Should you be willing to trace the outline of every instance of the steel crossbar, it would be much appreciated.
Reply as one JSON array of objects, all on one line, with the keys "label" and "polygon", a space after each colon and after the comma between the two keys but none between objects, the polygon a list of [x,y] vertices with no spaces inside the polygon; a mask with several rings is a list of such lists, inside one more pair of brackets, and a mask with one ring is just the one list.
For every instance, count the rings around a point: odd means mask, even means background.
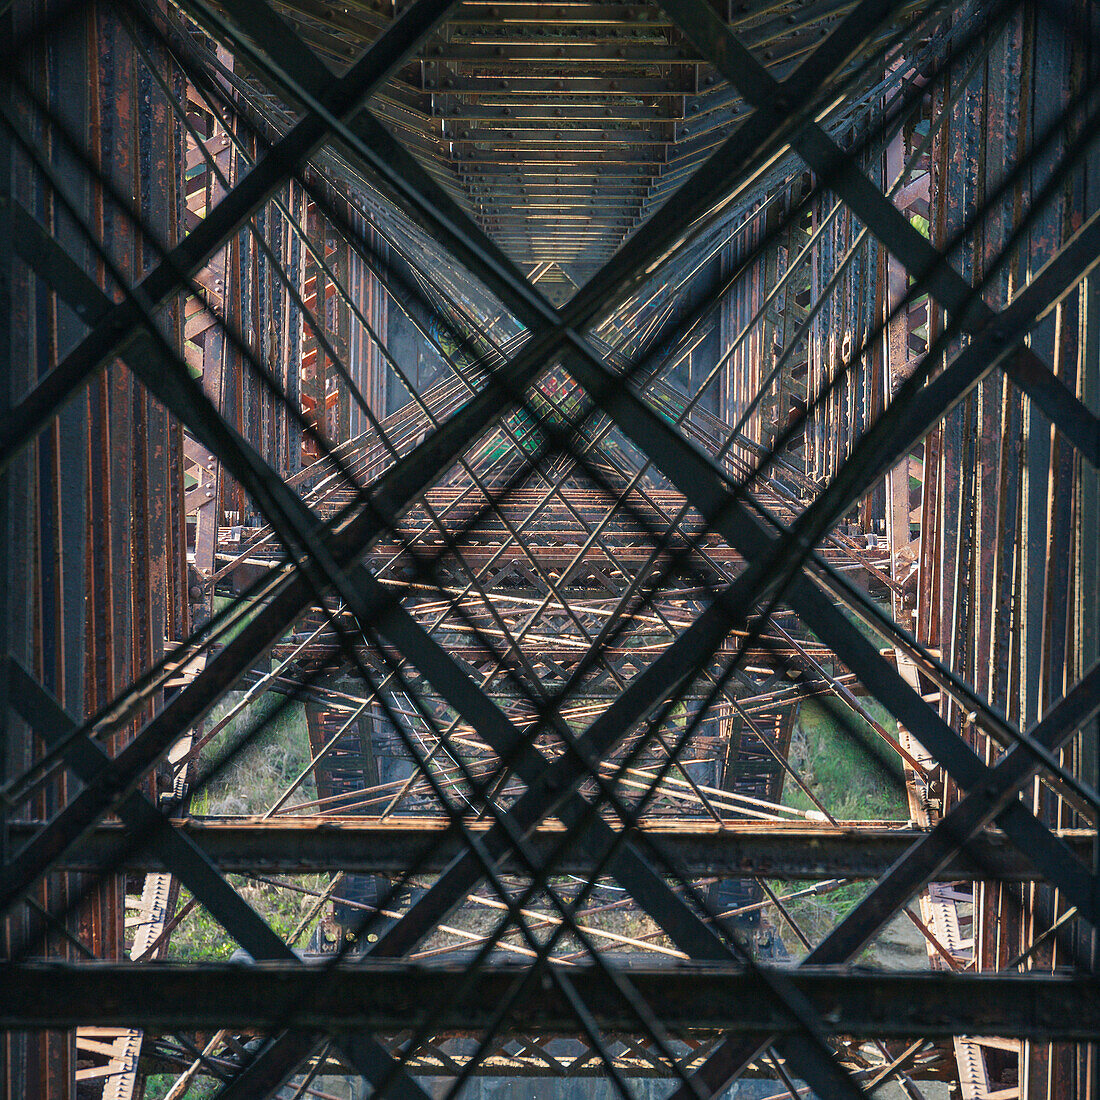
[{"label": "steel crossbar", "polygon": [[[402,962],[374,961],[324,968],[274,963],[248,967],[213,963],[178,966],[50,963],[0,964],[0,1028],[29,1021],[40,1027],[69,1027],[96,1011],[109,1022],[155,1029],[270,1026],[287,1017],[305,1029],[338,1032],[346,1028],[401,1031],[430,1006],[439,1006],[440,1027],[450,1034],[475,1034],[489,1026],[496,1005],[516,984],[518,967],[498,965],[484,970],[471,987],[458,967],[427,968]],[[1004,1037],[1089,1041],[1100,1026],[1100,986],[1085,975],[920,973],[858,974],[841,967],[800,967],[793,981],[819,1011],[830,1013],[839,1034],[899,1038],[946,1038],[975,1025]],[[796,1032],[799,1024],[767,997],[764,979],[735,964],[690,964],[668,967],[629,967],[630,977],[672,1032],[689,1038],[728,1029],[743,1037]],[[563,991],[552,985],[536,989],[513,1013],[503,1034],[567,1035],[574,1029],[573,1008]],[[584,987],[586,1003],[600,1029],[629,1035],[635,1026],[612,983],[596,968],[588,965],[571,974],[573,987]]]}]

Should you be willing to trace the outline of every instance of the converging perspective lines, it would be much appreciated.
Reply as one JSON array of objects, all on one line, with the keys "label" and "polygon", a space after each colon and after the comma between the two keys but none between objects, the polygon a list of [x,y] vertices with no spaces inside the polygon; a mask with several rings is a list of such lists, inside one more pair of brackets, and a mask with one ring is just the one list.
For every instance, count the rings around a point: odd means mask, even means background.
[{"label": "converging perspective lines", "polygon": [[12,0],[0,13],[0,356],[0,1097],[16,1100],[801,1100],[1100,1100],[1100,104],[1100,9],[1090,0],[609,0]]}]

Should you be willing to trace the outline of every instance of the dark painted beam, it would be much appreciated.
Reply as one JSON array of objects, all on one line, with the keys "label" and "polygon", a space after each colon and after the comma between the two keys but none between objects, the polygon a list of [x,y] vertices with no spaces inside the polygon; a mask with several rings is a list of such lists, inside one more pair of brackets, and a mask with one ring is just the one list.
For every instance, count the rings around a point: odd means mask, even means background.
[{"label": "dark painted beam", "polygon": [[[175,831],[199,846],[207,860],[226,873],[313,873],[321,871],[398,874],[423,858],[423,872],[440,872],[463,848],[462,842],[447,833],[447,821],[441,817],[390,818],[383,822],[357,817],[304,816],[274,820],[227,819],[206,821],[190,819],[173,821]],[[787,879],[878,879],[929,832],[904,826],[856,823],[835,827],[825,824],[715,824],[707,819],[649,826],[642,832],[690,876],[766,876]],[[1039,880],[1038,871],[1000,833],[990,831],[981,834],[937,873],[943,880],[991,879],[1022,882]],[[54,865],[57,870],[94,872],[120,853],[126,838],[125,825],[99,825]],[[530,852],[544,860],[563,834],[559,826],[542,826],[530,838]],[[1058,834],[1080,859],[1087,858],[1097,834],[1090,830],[1070,830]],[[583,874],[591,870],[592,858],[584,849],[576,848],[557,863],[561,873]],[[161,868],[154,851],[131,851],[122,856],[122,869],[147,871]],[[41,824],[17,821],[8,827],[14,844],[28,840]],[[480,822],[470,830],[479,835],[488,827]],[[507,861],[501,870],[515,870]]]},{"label": "dark painted beam", "polygon": [[[0,967],[0,1028],[67,1028],[92,1019],[105,1026],[137,1026],[144,1029],[291,1028],[322,1031],[405,1029],[431,1005],[437,1030],[473,1033],[492,1025],[498,1007],[524,975],[526,967],[492,967],[468,976],[465,970],[371,961],[320,967],[297,964],[25,964]],[[1086,976],[1018,974],[979,975],[945,972],[865,973],[833,968],[792,971],[770,969],[792,985],[829,1023],[830,1033],[889,1038],[936,1038],[964,1033],[1036,1040],[1090,1041],[1100,1032],[1100,980]],[[795,1034],[800,1025],[777,1000],[765,994],[764,977],[730,965],[679,964],[662,968],[626,967],[630,982],[671,1033],[726,1031],[758,1035]],[[503,1030],[522,1033],[573,1032],[577,1029],[572,1005],[555,983],[535,983],[517,1003]],[[563,968],[572,985],[583,988],[587,1010],[601,1031],[636,1032],[637,1019],[612,982],[595,967]]]}]

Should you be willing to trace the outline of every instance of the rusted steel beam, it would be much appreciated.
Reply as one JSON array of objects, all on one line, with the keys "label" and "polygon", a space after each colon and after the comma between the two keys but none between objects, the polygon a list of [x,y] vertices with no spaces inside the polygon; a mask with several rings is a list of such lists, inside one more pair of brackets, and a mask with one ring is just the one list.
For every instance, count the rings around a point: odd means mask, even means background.
[{"label": "rusted steel beam", "polygon": [[[464,846],[447,835],[448,820],[438,816],[390,817],[383,821],[364,817],[308,815],[273,819],[176,819],[172,827],[195,843],[210,862],[226,873],[339,871],[399,874],[417,862],[425,872],[440,871]],[[844,822],[838,825],[715,823],[706,818],[668,819],[642,826],[640,831],[690,876],[766,876],[783,879],[878,879],[928,832],[901,824]],[[1035,881],[1040,877],[1033,866],[997,832],[982,832],[939,873],[943,880]],[[56,865],[60,869],[93,872],[125,848],[126,826],[106,824],[97,826]],[[531,852],[545,856],[564,835],[561,826],[545,825],[531,834]],[[1057,833],[1078,856],[1086,857],[1097,834],[1080,828]],[[154,852],[130,850],[122,858],[123,869],[148,871],[161,866]],[[567,853],[557,864],[562,873],[581,874],[591,869],[592,859],[580,848]],[[39,825],[14,821],[9,827],[13,843],[30,838]],[[470,826],[476,836],[485,832],[484,822]]]},{"label": "rusted steel beam", "polygon": [[[598,252],[594,238],[583,233],[563,230],[554,234],[553,244],[548,244],[532,236],[538,218],[524,219],[525,224],[515,226],[509,225],[507,236],[502,233],[496,238],[498,242],[505,240],[516,249],[526,248],[539,258],[553,258],[553,250],[557,249],[559,253],[578,254],[587,247],[589,259]],[[815,467],[814,472],[824,477],[831,475],[841,466],[849,439],[842,436],[842,432],[850,429],[844,419],[844,407],[830,398],[830,404],[813,440]],[[753,843],[759,843],[755,849],[743,835],[738,842],[743,847],[729,850],[742,852],[738,869],[744,872],[746,868],[755,868],[758,874],[774,874],[784,858],[797,862],[806,856],[794,845],[787,846],[780,841],[774,841],[760,834]],[[820,324],[814,331],[812,338],[814,346],[808,356],[812,361],[812,369],[818,371],[818,381],[826,380],[832,356],[835,350],[832,341],[832,330],[849,323],[854,316],[858,316],[858,310],[853,311],[847,303],[844,307],[823,316]],[[532,528],[530,535],[531,546],[538,550],[548,539],[559,539],[565,529],[558,522],[559,517],[548,511],[542,516],[542,522]],[[768,319],[762,330],[759,340],[754,333],[751,351],[745,357],[745,362],[737,364],[739,372],[744,366],[752,367],[754,358],[767,351],[770,341],[772,320]],[[645,310],[639,310],[628,316],[619,318],[624,333],[631,339],[639,338],[638,331],[644,335],[648,322]],[[399,853],[391,853],[383,842],[377,842],[386,858],[393,860],[391,866],[397,870],[409,866],[407,859],[415,855],[415,838],[407,841],[408,846]],[[836,235],[824,240],[819,254],[815,255],[815,261],[820,260],[826,268],[833,254],[832,250],[843,247],[843,238],[839,230]],[[232,317],[240,319],[247,316],[241,299],[245,291],[245,285],[238,281],[232,289],[233,302],[227,305],[227,310]],[[1070,605],[1067,601],[1061,605],[1054,607],[1050,618],[1053,626],[1062,628],[1053,630],[1060,637],[1065,635]],[[1057,686],[1059,651],[1055,649],[1052,656],[1044,659],[1044,666],[1041,672],[1044,682]],[[751,278],[766,283],[775,277],[776,264],[775,257],[771,257],[751,274]],[[869,858],[863,846],[857,852],[854,844],[851,849],[846,848],[834,857],[840,860],[846,859],[853,861],[847,865],[853,870],[855,861]],[[1057,579],[1060,586],[1065,587],[1066,562],[1064,555],[1058,554],[1059,560],[1051,565],[1051,576]],[[517,202],[513,202],[510,207],[502,203],[493,201],[493,194],[479,193],[485,195],[487,208],[496,210],[521,209],[523,205],[521,192]],[[983,622],[982,633],[978,635],[976,648],[982,653],[988,652],[991,632],[988,623]],[[248,859],[248,845],[253,843],[253,834],[250,829],[245,840],[240,842],[245,845],[244,853],[227,850],[226,859]],[[544,831],[536,830],[534,834],[534,851],[540,852],[540,845],[545,845],[552,841],[552,837]],[[453,73],[455,77],[464,80],[471,78],[471,74],[465,69],[461,69],[457,65],[453,68],[442,68],[436,65],[442,74]],[[482,532],[491,546],[485,553],[492,553],[501,540],[500,532],[491,532],[487,529]],[[307,847],[315,841],[320,844],[329,840],[326,831],[322,829],[309,833],[309,840]],[[984,592],[975,593],[973,605],[984,619],[985,615]],[[476,652],[472,646],[453,650],[451,656],[460,655],[476,661]],[[708,849],[700,856],[689,851],[684,857],[685,866],[696,866],[689,861],[693,858],[705,859],[713,858]],[[372,14],[362,13],[364,21],[372,27],[382,27],[383,21]],[[242,258],[242,272],[250,261],[252,265],[252,278],[255,279],[255,250]],[[418,66],[423,70],[420,75],[424,76],[432,62],[422,65],[416,62],[406,67],[402,74],[402,78],[408,78],[408,70]],[[99,843],[101,839],[107,846],[112,842],[109,836],[104,841],[102,831],[97,829],[91,833],[91,842]],[[958,555],[960,577],[965,563],[965,548],[960,540],[958,544]],[[1076,858],[1083,854],[1081,848],[1066,840],[1065,849]],[[748,425],[747,430],[751,435],[753,440],[764,438],[759,431],[760,423]],[[1035,471],[1040,471],[1046,462],[1044,456],[1040,454],[1030,462]],[[1023,861],[1016,852],[998,851],[993,854],[999,854],[1019,863]],[[347,836],[340,836],[331,851],[349,847]],[[433,97],[436,103],[449,107],[449,101],[446,95],[441,91],[440,95]],[[490,216],[483,219],[483,225],[503,226],[507,218],[494,222]],[[249,432],[260,432],[259,421],[252,420],[247,423]],[[1062,822],[1057,813],[1045,819],[1055,827]],[[708,555],[707,561],[712,566],[721,564],[716,553]],[[649,658],[638,654],[639,659],[633,665],[640,670]],[[678,851],[677,845],[680,841],[670,840],[665,847],[672,852]],[[442,593],[438,602],[442,611],[449,597],[449,593]],[[262,862],[268,852],[257,848],[253,854]],[[567,564],[572,558],[572,551],[561,554],[561,561]],[[983,836],[981,841],[982,845],[989,841],[997,849],[996,838]],[[599,248],[607,248],[608,235],[604,233],[599,242]],[[631,548],[625,548],[620,560],[622,564],[631,564],[626,560]],[[364,859],[375,859],[376,853],[373,849],[360,857]],[[531,636],[532,643],[541,642],[542,636],[534,631]],[[543,657],[557,658],[558,654],[549,652],[548,647],[543,650]],[[760,451],[752,453],[754,458],[768,457],[762,447]],[[546,79],[546,74],[534,72],[527,74],[541,80]],[[671,127],[675,125],[674,120],[657,123],[646,123]],[[413,433],[423,429],[423,423],[414,423],[412,427]],[[700,844],[696,832],[691,831],[691,843]],[[812,483],[804,487],[811,495],[817,488]],[[193,823],[186,823],[179,827],[185,831],[193,828]],[[731,563],[740,566],[741,562],[731,554],[730,559]],[[899,527],[904,527],[907,516],[901,514]],[[922,834],[917,833],[909,838],[910,842],[920,839]],[[722,858],[727,860],[733,858],[724,848]],[[822,854],[810,848],[810,859]],[[812,842],[808,838],[797,843],[810,846]],[[548,554],[544,563],[548,562],[556,567],[557,558],[551,562]],[[880,851],[875,858],[885,861],[886,856]],[[858,435],[858,430],[851,427],[851,439]],[[1039,651],[1041,647],[1035,645],[1037,661],[1042,655]],[[944,716],[953,724],[953,717],[945,710]],[[449,577],[447,583],[462,584],[461,577],[453,582]],[[963,671],[959,665],[961,674],[971,675],[969,667]],[[292,842],[283,847],[297,851]],[[787,515],[797,514],[797,507],[793,507]],[[723,843],[728,837],[724,832],[719,835]],[[421,843],[427,843],[427,839],[422,835],[418,834]],[[512,110],[510,106],[502,104],[500,110]],[[565,578],[561,579],[561,589],[566,590]],[[957,667],[953,658],[948,663],[953,669]],[[707,593],[695,592],[694,597],[703,597]],[[576,702],[592,702],[591,693],[587,700],[577,700]],[[394,102],[405,103],[399,94]],[[959,872],[967,872],[967,868],[960,864]],[[280,827],[288,827],[288,822],[278,822]],[[398,544],[394,543],[386,549],[395,550]],[[353,848],[362,841],[356,840],[349,846]],[[899,479],[899,488],[906,488],[904,482]],[[608,656],[616,659],[622,655],[613,653]],[[842,288],[846,294],[851,290],[850,286]],[[614,547],[616,540],[610,539],[608,544]],[[291,363],[292,357],[288,351],[287,362]],[[766,419],[768,414],[762,414],[757,419]],[[516,616],[522,616],[522,609],[515,612]],[[968,873],[977,874],[977,869],[970,869]],[[489,186],[488,182],[482,182],[479,187]],[[477,74],[473,74],[473,79],[483,79]],[[662,517],[657,517],[657,527],[662,521]],[[536,665],[541,675],[543,665]],[[448,134],[448,140],[457,137],[453,134]],[[571,175],[570,179],[575,180],[582,177]],[[563,227],[568,219],[563,219],[560,223]],[[743,305],[749,302],[747,298],[739,304]],[[790,873],[792,877],[798,874],[797,870]],[[873,411],[878,411],[872,402],[871,407]],[[667,181],[670,177],[666,173],[663,179]],[[360,15],[355,15],[348,18],[358,19]],[[595,181],[600,176],[594,174],[592,177]],[[732,864],[726,863],[719,866],[728,867]],[[721,432],[716,437],[721,443]],[[563,642],[563,649],[568,649],[568,645]],[[291,827],[298,828],[297,823],[292,823]],[[810,830],[806,833],[816,833],[818,830]],[[689,841],[684,840],[685,851]],[[461,152],[474,151],[460,148]],[[747,395],[751,397],[751,384]],[[461,135],[457,135],[458,140],[464,140]],[[204,823],[201,828],[205,829],[209,826]],[[392,108],[392,103],[388,103],[387,109]],[[1064,542],[1057,544],[1064,549]],[[861,837],[860,842],[866,841],[866,837]],[[547,110],[545,106],[540,106],[540,110]],[[381,117],[385,118],[389,117],[383,112]],[[821,288],[815,283],[815,291]],[[761,688],[759,693],[764,694],[765,689]],[[270,841],[270,835],[262,834]],[[276,865],[276,869],[282,869],[282,865]],[[969,858],[974,856],[976,852],[971,852]],[[613,586],[609,584],[606,589],[610,590]],[[1068,489],[1062,489],[1063,493],[1068,493]],[[458,86],[452,86],[452,93]],[[546,184],[547,191],[552,185]],[[670,98],[662,95],[662,100]],[[1064,502],[1068,500],[1068,496],[1064,496]],[[670,602],[672,594],[667,594]],[[1036,813],[1041,808],[1037,804]],[[270,56],[276,56],[269,50]],[[838,839],[837,843],[845,847]],[[412,111],[406,113],[411,117]],[[682,624],[676,622],[677,628]],[[320,297],[324,300],[323,291]],[[823,870],[817,873],[828,873]],[[1061,515],[1057,511],[1053,515]],[[303,7],[306,0],[302,0]],[[573,170],[577,170],[574,163]],[[258,310],[256,316],[261,315]],[[1055,834],[1061,838],[1062,834]],[[74,851],[81,851],[78,847]],[[638,330],[633,331],[632,326]],[[402,859],[407,861],[402,864]]]},{"label": "rusted steel beam", "polygon": [[[258,206],[267,200],[301,161],[328,137],[328,125],[322,114],[312,110],[222,201],[164,260],[141,281],[141,293],[149,302],[160,303],[179,288],[184,277],[196,273]],[[62,363],[58,364],[19,405],[19,410],[0,434],[0,462],[5,463],[46,425],[89,377],[104,365],[141,326],[141,312],[130,302],[117,305]],[[341,82],[328,81],[321,93],[322,111],[342,116],[357,112],[365,97],[381,84],[434,25],[441,21],[450,4],[445,0],[421,0],[419,5],[410,10],[370,47]]]},{"label": "rusted steel beam", "polygon": [[[813,123],[798,130],[791,142],[810,168],[829,183],[913,277],[923,281],[928,290],[966,331],[972,333],[995,327],[995,312],[866,177],[858,165]],[[758,110],[773,114],[777,121],[783,116],[775,107],[784,89],[731,35],[712,10],[691,0],[670,0],[669,11],[688,37],[693,39]],[[1093,466],[1100,465],[1100,421],[1029,346],[1018,346],[1003,360],[1003,370],[1025,391]],[[1095,108],[1085,125],[1095,125]]]},{"label": "rusted steel beam", "polygon": [[[452,1077],[458,1069],[483,1077],[517,1078],[546,1077],[550,1072],[557,1078],[597,1078],[607,1075],[607,1066],[599,1052],[583,1039],[570,1035],[572,1053],[563,1053],[559,1036],[542,1032],[538,1038],[527,1034],[518,1045],[505,1036],[480,1060],[466,1053],[468,1046],[460,1037],[446,1033],[423,1043],[409,1061],[409,1068],[417,1077]],[[610,1054],[612,1063],[626,1078],[672,1078],[673,1070],[662,1062],[652,1043],[637,1035],[609,1035],[604,1054]],[[902,1040],[890,1042],[894,1062],[904,1057],[911,1077],[920,1080],[949,1081],[954,1060],[950,1040],[912,1044]],[[171,1038],[153,1036],[142,1050],[143,1065],[151,1072],[170,1072],[190,1065],[193,1057]],[[886,1068],[880,1060],[868,1059],[864,1051],[846,1044],[841,1059],[859,1081],[871,1081]],[[704,1039],[683,1045],[682,1064],[685,1071],[695,1068],[705,1057],[713,1042]],[[330,1054],[318,1057],[309,1062],[310,1070],[341,1075],[346,1067]],[[775,1077],[774,1062],[761,1060],[750,1065],[743,1076],[747,1078]],[[210,1059],[215,1068],[235,1069],[236,1053],[230,1044],[223,1057]],[[401,1044],[401,1034],[382,1036],[390,1049]]]}]

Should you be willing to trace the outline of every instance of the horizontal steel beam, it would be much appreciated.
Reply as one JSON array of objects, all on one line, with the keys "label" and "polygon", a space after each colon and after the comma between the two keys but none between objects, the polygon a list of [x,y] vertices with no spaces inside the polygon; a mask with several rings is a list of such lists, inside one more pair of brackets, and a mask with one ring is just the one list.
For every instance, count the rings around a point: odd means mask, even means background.
[{"label": "horizontal steel beam", "polygon": [[556,125],[565,117],[572,122],[584,119],[599,120],[661,122],[678,120],[679,114],[658,115],[655,108],[610,101],[606,105],[601,103],[570,104],[567,115],[560,106],[554,106],[554,97],[546,96],[542,101],[536,100],[521,104],[498,104],[474,103],[455,97],[437,95],[432,97],[431,112],[432,116],[463,120],[489,120],[493,119],[522,120],[538,119],[551,126]]},{"label": "horizontal steel beam", "polygon": [[[201,849],[206,858],[226,873],[335,871],[399,874],[424,857],[424,872],[439,872],[465,847],[459,839],[445,837],[448,821],[438,816],[394,818],[379,821],[361,817],[330,817],[317,815],[263,821],[258,819],[176,820],[173,827]],[[691,876],[766,876],[786,879],[879,878],[917,842],[928,834],[925,830],[887,824],[723,824],[701,819],[649,825],[640,831]],[[1040,880],[1035,868],[999,832],[989,831],[981,834],[938,874],[945,881],[980,879],[1021,882]],[[109,864],[123,849],[127,831],[123,825],[102,824],[92,830],[55,865],[57,870],[92,871]],[[563,836],[560,825],[543,825],[531,835],[531,850],[542,859]],[[1057,833],[1080,858],[1087,858],[1097,834],[1089,830],[1070,830]],[[579,845],[558,862],[560,873],[583,874],[591,870],[591,858]],[[122,869],[148,871],[161,866],[150,851],[131,851],[122,856]],[[14,844],[30,838],[41,824],[16,822],[8,828]],[[485,833],[485,822],[469,826],[474,833]]]},{"label": "horizontal steel beam", "polygon": [[[69,1028],[93,1019],[105,1026],[138,1026],[144,1029],[286,1028],[329,1031],[405,1029],[431,1009],[435,1031],[475,1033],[492,1025],[498,1007],[527,973],[520,966],[496,966],[468,975],[465,970],[369,960],[323,967],[300,964],[88,964],[35,963],[0,966],[0,1028]],[[829,1033],[890,1038],[932,1038],[966,1034],[1047,1040],[1090,1041],[1100,1032],[1100,981],[1092,977],[1061,974],[860,973],[836,968],[777,972],[829,1021]],[[746,1034],[795,1034],[800,1025],[778,1000],[766,994],[766,976],[729,964],[680,964],[666,967],[624,968],[629,981],[671,1034],[730,1031]],[[574,1007],[556,983],[531,983],[504,1024],[504,1032],[576,1034]],[[637,1018],[612,981],[597,967],[568,967],[560,972],[584,992],[586,1010],[601,1031],[636,1032]]]},{"label": "horizontal steel beam", "polygon": [[[602,24],[621,30],[633,29],[647,24],[654,28],[671,26],[670,20],[657,8],[643,7],[629,10],[618,4],[595,4],[570,2],[554,4],[553,12],[557,26],[579,25],[588,28]],[[453,27],[472,25],[479,28],[488,23],[504,23],[510,27],[527,23],[544,27],[547,22],[547,10],[538,5],[481,3],[464,3],[447,22]],[[624,17],[630,20],[629,27],[624,26]]]},{"label": "horizontal steel beam", "polygon": [[465,44],[456,41],[441,43],[420,51],[428,62],[477,62],[503,69],[506,65],[513,68],[520,62],[543,63],[558,65],[578,62],[597,63],[618,68],[648,64],[668,64],[693,65],[702,60],[696,51],[689,47],[652,44],[639,46],[625,45],[591,44],[573,39],[563,39],[558,42],[541,42],[518,39],[508,43],[506,56],[500,53],[502,42]]}]

